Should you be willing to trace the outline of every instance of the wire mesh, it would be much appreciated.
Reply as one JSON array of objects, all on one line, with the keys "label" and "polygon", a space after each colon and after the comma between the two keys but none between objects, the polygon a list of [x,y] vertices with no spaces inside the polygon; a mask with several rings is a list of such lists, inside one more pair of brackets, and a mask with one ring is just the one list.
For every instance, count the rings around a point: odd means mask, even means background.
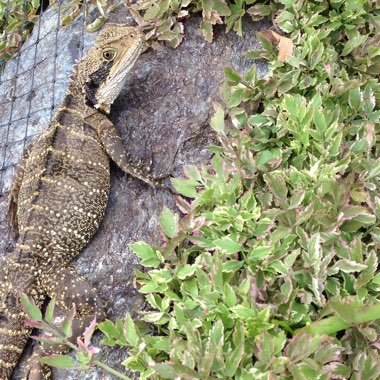
[{"label": "wire mesh", "polygon": [[[49,121],[53,118],[57,104],[62,100],[62,91],[57,97],[57,89],[61,89],[67,85],[67,76],[72,67],[64,67],[64,62],[60,58],[60,53],[63,49],[61,32],[67,27],[61,26],[62,12],[67,1],[63,0],[54,1],[50,5],[47,0],[42,0],[37,12],[38,20],[35,24],[31,34],[17,53],[13,55],[0,72],[0,197],[9,191],[16,166],[20,160],[24,150],[47,126]],[[80,58],[83,54],[85,42],[84,38],[86,2],[82,1],[82,13],[74,21],[72,27],[80,28],[80,37],[75,46],[77,58]],[[7,29],[10,18],[10,11],[13,0],[7,0],[4,12],[0,17],[3,21],[3,31],[2,40],[6,41],[9,36]],[[23,0],[22,32],[27,25],[28,19],[26,10],[30,0]],[[46,40],[54,39],[53,49],[46,51]],[[49,20],[44,23],[44,19],[49,12]]]}]

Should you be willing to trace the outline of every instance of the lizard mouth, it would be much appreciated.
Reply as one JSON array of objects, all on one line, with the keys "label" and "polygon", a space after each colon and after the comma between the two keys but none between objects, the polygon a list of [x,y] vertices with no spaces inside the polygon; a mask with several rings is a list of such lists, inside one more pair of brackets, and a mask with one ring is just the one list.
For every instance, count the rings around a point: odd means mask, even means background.
[{"label": "lizard mouth", "polygon": [[96,94],[96,101],[95,108],[101,109],[101,110],[109,114],[111,105],[120,93],[127,79],[129,73],[144,48],[144,40],[142,39],[137,41],[135,45],[130,50],[126,57],[122,60],[112,67],[109,75],[107,79],[99,88]]}]

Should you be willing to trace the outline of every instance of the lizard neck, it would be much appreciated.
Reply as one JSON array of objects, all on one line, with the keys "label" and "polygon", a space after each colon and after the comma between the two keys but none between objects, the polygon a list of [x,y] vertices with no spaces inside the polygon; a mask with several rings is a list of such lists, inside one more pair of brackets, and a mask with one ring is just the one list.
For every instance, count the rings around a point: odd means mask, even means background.
[{"label": "lizard neck", "polygon": [[65,97],[54,118],[54,122],[58,123],[62,126],[71,125],[69,126],[79,125],[86,120],[85,119],[93,114],[98,112],[97,110],[89,105],[86,98],[86,94],[83,85],[80,80],[78,72],[78,68],[75,68],[71,76],[68,88]]}]

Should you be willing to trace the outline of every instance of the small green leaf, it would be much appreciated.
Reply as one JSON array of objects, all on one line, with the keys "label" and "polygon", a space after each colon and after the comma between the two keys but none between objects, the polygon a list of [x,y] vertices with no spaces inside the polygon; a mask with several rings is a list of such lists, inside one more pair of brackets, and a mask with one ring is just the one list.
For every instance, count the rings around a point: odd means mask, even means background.
[{"label": "small green leaf", "polygon": [[177,276],[180,280],[183,280],[189,278],[194,275],[195,272],[197,268],[197,265],[193,265],[187,264],[186,265],[179,269]]},{"label": "small green leaf", "polygon": [[354,261],[345,259],[341,259],[336,262],[333,266],[328,269],[328,273],[329,275],[333,275],[341,271],[345,273],[360,272],[367,268],[367,265],[358,263]]},{"label": "small green leaf", "polygon": [[225,134],[224,127],[224,112],[222,108],[218,105],[215,104],[216,111],[212,118],[211,119],[211,126],[216,132],[221,134]]},{"label": "small green leaf", "polygon": [[263,246],[257,245],[256,247],[252,248],[252,249],[248,255],[248,259],[254,261],[261,260],[263,259],[273,252],[273,248],[270,246]]},{"label": "small green leaf", "polygon": [[378,273],[372,278],[371,283],[378,285],[380,285],[380,272]]},{"label": "small green leaf", "polygon": [[253,309],[245,307],[242,305],[238,305],[230,309],[236,316],[242,319],[245,319],[254,318],[257,316],[257,312]]},{"label": "small green leaf", "polygon": [[308,266],[309,267],[316,269],[319,264],[320,264],[321,260],[321,243],[320,234],[318,233],[313,235],[312,236],[307,246],[307,250],[304,254],[304,259]]},{"label": "small green leaf", "polygon": [[185,166],[184,167],[184,172],[188,178],[198,181],[202,181],[202,177],[196,165],[187,165]]},{"label": "small green leaf", "polygon": [[225,283],[224,286],[223,291],[225,303],[226,303],[228,307],[232,307],[236,305],[237,303],[237,298],[235,292],[231,286],[227,283]]},{"label": "small green leaf", "polygon": [[[106,20],[106,17],[105,17],[101,15],[98,17],[91,23],[86,26],[86,31],[91,32],[95,32],[99,30]],[[73,22],[72,15],[71,17],[67,16],[65,16],[62,20],[61,24],[64,26],[65,25],[71,24],[72,20]]]},{"label": "small green leaf", "polygon": [[285,201],[287,197],[287,193],[288,191],[286,183],[282,173],[278,172],[272,172],[271,173],[267,173],[264,177],[267,185],[274,196],[281,201]]},{"label": "small green leaf", "polygon": [[56,300],[54,296],[49,303],[46,309],[45,315],[45,319],[49,324],[52,322],[55,306]]},{"label": "small green leaf", "polygon": [[162,213],[160,224],[166,236],[170,238],[172,238],[178,233],[179,229],[178,222],[179,218],[177,214],[175,214],[169,209],[165,206]]},{"label": "small green leaf", "polygon": [[305,192],[304,190],[300,190],[293,193],[290,199],[289,204],[289,209],[292,209],[297,207],[301,205],[302,201],[303,201],[305,196]]},{"label": "small green leaf", "polygon": [[157,15],[157,17],[162,17],[166,11],[168,11],[170,4],[169,0],[162,0],[160,3],[159,7],[159,11]]},{"label": "small green leaf", "polygon": [[295,68],[297,68],[297,70],[300,66],[300,61],[297,57],[288,55],[286,57],[286,62],[288,63]]},{"label": "small green leaf", "polygon": [[39,358],[38,360],[42,363],[58,368],[65,369],[75,368],[75,364],[72,358],[67,356],[59,355],[53,355],[55,356],[49,357]]},{"label": "small green leaf", "polygon": [[240,244],[239,244],[228,237],[223,237],[223,238],[215,240],[214,241],[215,246],[224,251],[228,253],[229,254],[231,254],[242,251],[241,250],[241,248]]},{"label": "small green leaf", "polygon": [[134,322],[129,314],[128,313],[125,319],[125,337],[128,342],[132,347],[136,347],[138,345],[139,341],[139,337],[137,333],[136,327]]},{"label": "small green leaf", "polygon": [[37,9],[39,8],[40,4],[40,0],[31,0],[31,2],[32,8]]},{"label": "small green leaf", "polygon": [[159,251],[153,249],[153,247],[148,244],[144,242],[137,242],[129,245],[129,246],[136,254],[141,260],[141,264],[144,266],[153,267],[158,267],[164,260],[162,256],[159,252]]},{"label": "small green leaf", "polygon": [[269,52],[273,52],[274,50],[272,44],[259,32],[257,32],[256,35],[261,44],[265,50]]},{"label": "small green leaf", "polygon": [[242,80],[241,76],[234,70],[232,68],[228,67],[227,69],[226,67],[224,71],[226,79],[232,82],[236,83],[240,83]]},{"label": "small green leaf", "polygon": [[298,114],[299,110],[299,105],[295,97],[289,94],[285,94],[283,99],[284,105],[285,110],[292,116],[296,116]]},{"label": "small green leaf", "polygon": [[234,107],[239,106],[242,100],[242,97],[244,89],[244,85],[238,85],[232,89],[231,93],[231,97],[230,97],[228,106],[230,107]]},{"label": "small green leaf", "polygon": [[226,273],[229,273],[234,272],[244,266],[244,261],[230,260],[225,262],[222,265],[222,271]]},{"label": "small green leaf", "polygon": [[106,335],[108,339],[115,338],[116,340],[120,334],[116,326],[113,322],[109,320],[106,320],[98,324],[98,326],[99,330],[103,332]]},{"label": "small green leaf", "polygon": [[368,173],[366,177],[367,180],[377,177],[380,175],[380,159],[377,159],[371,166],[371,168]]},{"label": "small green leaf", "polygon": [[225,373],[229,378],[233,378],[239,366],[239,364],[243,358],[244,354],[245,338],[246,333],[245,331],[244,324],[240,321],[237,322],[234,334],[239,334],[239,339],[236,339],[237,346],[235,348],[227,357],[226,362],[226,369]]},{"label": "small green leaf", "polygon": [[220,14],[222,16],[227,16],[231,14],[231,12],[225,0],[209,0],[212,4],[212,6],[213,10]]},{"label": "small green leaf", "polygon": [[357,315],[356,316],[357,309],[361,306],[359,302],[356,300],[348,300],[347,302],[343,302],[339,300],[330,300],[329,305],[337,314],[339,316],[346,322],[350,324],[351,324],[355,323]]},{"label": "small green leaf", "polygon": [[36,321],[41,322],[42,320],[42,314],[32,298],[29,299],[27,295],[23,293],[21,295],[21,301],[26,312],[30,318]]},{"label": "small green leaf", "polygon": [[319,132],[322,134],[326,131],[327,127],[327,125],[324,114],[322,112],[320,109],[315,109],[314,112],[314,118],[313,116],[314,122]]},{"label": "small green leaf", "polygon": [[66,316],[62,324],[62,330],[64,333],[66,337],[71,337],[73,333],[72,331],[72,327],[73,319],[76,314],[76,308],[74,304],[71,309]]},{"label": "small green leaf", "polygon": [[152,4],[152,6],[146,11],[144,15],[144,19],[147,20],[154,19],[158,14],[160,10],[160,8],[159,4]]},{"label": "small green leaf", "polygon": [[359,109],[362,103],[362,95],[360,90],[357,86],[357,88],[352,89],[349,91],[349,95],[348,102],[351,108],[356,111]]},{"label": "small green leaf", "polygon": [[171,181],[176,190],[181,194],[187,197],[191,198],[195,198],[197,196],[197,192],[196,188],[201,184],[197,181],[178,178],[171,178]]},{"label": "small green leaf", "polygon": [[248,123],[253,126],[259,126],[264,124],[268,122],[268,118],[265,116],[258,114],[257,114],[250,116],[248,119]]},{"label": "small green leaf", "polygon": [[204,20],[202,20],[201,23],[200,28],[204,37],[207,42],[211,43],[213,39],[213,27],[211,23]]},{"label": "small green leaf", "polygon": [[198,373],[194,370],[184,365],[178,363],[164,362],[166,363],[158,364],[153,366],[154,370],[160,375],[167,379],[174,379],[178,378],[185,379],[199,379]]},{"label": "small green leaf", "polygon": [[367,40],[368,36],[366,35],[360,35],[349,40],[345,45],[342,51],[341,55],[344,56],[348,55],[353,50],[361,45]]}]

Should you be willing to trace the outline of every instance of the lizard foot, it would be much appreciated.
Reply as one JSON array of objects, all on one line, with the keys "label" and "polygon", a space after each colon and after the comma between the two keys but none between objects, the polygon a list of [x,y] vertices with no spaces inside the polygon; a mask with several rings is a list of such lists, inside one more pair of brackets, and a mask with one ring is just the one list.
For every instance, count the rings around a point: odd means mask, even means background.
[{"label": "lizard foot", "polygon": [[24,377],[23,375],[22,380],[50,380],[51,378],[51,367],[48,366],[39,362],[36,355],[32,355],[29,359],[26,367]]}]

